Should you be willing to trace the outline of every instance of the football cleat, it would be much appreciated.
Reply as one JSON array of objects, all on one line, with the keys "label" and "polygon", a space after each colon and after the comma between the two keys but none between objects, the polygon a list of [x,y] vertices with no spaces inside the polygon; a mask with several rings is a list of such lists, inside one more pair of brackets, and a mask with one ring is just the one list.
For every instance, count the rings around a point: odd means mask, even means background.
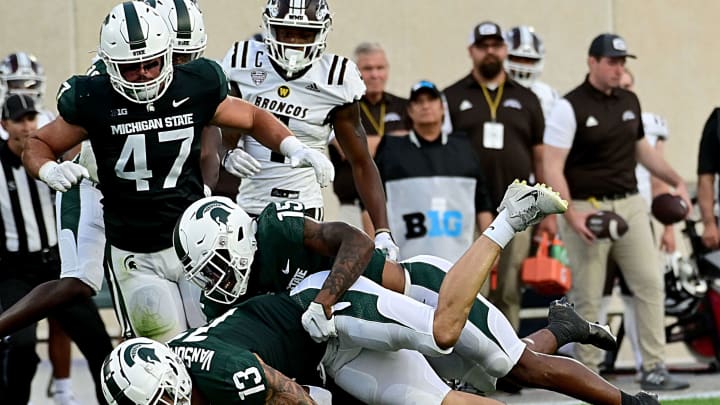
[{"label": "football cleat", "polygon": [[574,305],[569,302],[564,296],[562,299],[553,301],[550,305],[548,316],[548,328],[556,337],[558,341],[558,347],[570,342],[576,342],[584,344],[590,344],[604,350],[610,351],[617,349],[617,340],[610,330],[609,326],[590,322],[582,318],[574,309]]},{"label": "football cleat", "polygon": [[502,201],[498,209],[498,213],[507,209],[507,221],[516,232],[523,231],[528,227],[538,223],[545,217],[552,214],[564,213],[567,209],[569,203],[560,197],[559,193],[555,192],[549,187],[543,184],[537,184],[531,187],[524,181],[515,180],[507,189]]}]

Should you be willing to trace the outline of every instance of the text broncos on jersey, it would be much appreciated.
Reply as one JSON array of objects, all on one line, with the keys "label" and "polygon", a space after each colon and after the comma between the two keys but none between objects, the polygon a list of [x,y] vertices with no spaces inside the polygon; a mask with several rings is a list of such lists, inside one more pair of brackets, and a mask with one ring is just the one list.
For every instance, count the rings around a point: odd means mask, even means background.
[{"label": "text broncos on jersey", "polygon": [[295,118],[301,119],[305,119],[309,109],[306,107],[294,105],[286,102],[259,96],[255,100],[254,104],[258,107],[283,115],[289,115]]},{"label": "text broncos on jersey", "polygon": [[188,113],[162,118],[158,118],[128,123],[116,124],[111,126],[112,135],[124,135],[151,130],[176,127],[183,126],[194,125],[193,113]]}]

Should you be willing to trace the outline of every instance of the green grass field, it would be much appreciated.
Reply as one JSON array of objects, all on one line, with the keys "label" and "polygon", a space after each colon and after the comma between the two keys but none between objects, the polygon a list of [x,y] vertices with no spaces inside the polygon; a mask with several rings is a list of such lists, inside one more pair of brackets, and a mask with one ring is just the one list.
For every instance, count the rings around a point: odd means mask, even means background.
[{"label": "green grass field", "polygon": [[719,396],[714,398],[696,399],[685,399],[673,400],[661,401],[662,405],[716,405],[720,404],[720,400]]}]

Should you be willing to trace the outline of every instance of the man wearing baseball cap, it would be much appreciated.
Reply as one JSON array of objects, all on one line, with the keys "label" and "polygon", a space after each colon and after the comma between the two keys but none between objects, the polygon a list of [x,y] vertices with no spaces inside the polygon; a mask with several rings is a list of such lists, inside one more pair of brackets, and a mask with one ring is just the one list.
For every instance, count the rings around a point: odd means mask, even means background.
[{"label": "man wearing baseball cap", "polygon": [[[641,388],[647,391],[687,389],[687,382],[669,374],[663,362],[665,355],[664,305],[663,276],[660,272],[646,204],[638,192],[634,169],[639,161],[655,176],[674,187],[676,192],[691,206],[684,181],[645,140],[639,100],[634,93],[619,87],[627,58],[635,58],[628,50],[625,40],[616,34],[605,33],[594,38],[589,47],[587,60],[589,71],[584,82],[556,103],[549,117],[544,135],[545,150],[544,171],[547,183],[571,203],[566,213],[558,219],[559,232],[566,245],[569,259],[573,264],[573,283],[569,296],[579,314],[586,319],[597,319],[609,256],[618,264],[630,290],[634,293],[638,332],[643,361]],[[611,210],[624,218],[629,224],[629,231],[619,240],[598,240],[585,224],[588,215],[601,210]],[[603,354],[598,350],[585,345],[575,345],[575,357],[592,369],[598,370]]]},{"label": "man wearing baseball cap", "polygon": [[[443,95],[434,83],[424,80],[418,82],[411,88],[407,110],[413,124],[408,136],[384,136],[379,145],[375,160],[387,193],[388,218],[391,230],[397,241],[403,259],[422,254],[436,255],[451,261],[457,260],[473,241],[476,223],[482,229],[492,221],[491,205],[480,165],[465,134],[449,134],[443,127],[443,120],[446,112]],[[434,220],[432,215],[438,215],[441,221]]]},{"label": "man wearing baseball cap", "polygon": [[[471,72],[445,89],[450,118],[454,131],[466,133],[485,173],[492,207],[498,206],[502,200],[506,187],[516,179],[543,182],[540,167],[544,126],[543,111],[538,97],[529,89],[512,79],[503,68],[509,52],[501,28],[496,22],[484,21],[474,26],[469,36],[468,53],[472,62]],[[520,265],[530,251],[531,229],[516,235],[512,242],[505,247],[498,262],[497,287],[488,293],[489,284],[481,290],[508,318],[517,332],[519,328],[521,300]]]}]

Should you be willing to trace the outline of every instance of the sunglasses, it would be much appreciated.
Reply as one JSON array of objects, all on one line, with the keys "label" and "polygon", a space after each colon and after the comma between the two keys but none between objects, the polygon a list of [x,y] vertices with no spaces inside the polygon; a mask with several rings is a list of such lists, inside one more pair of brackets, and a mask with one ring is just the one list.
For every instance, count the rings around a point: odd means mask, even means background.
[{"label": "sunglasses", "polygon": [[159,67],[161,62],[157,59],[151,61],[145,62],[132,63],[120,64],[119,69],[122,74],[134,73],[138,73],[142,70],[146,71],[150,71]]}]

